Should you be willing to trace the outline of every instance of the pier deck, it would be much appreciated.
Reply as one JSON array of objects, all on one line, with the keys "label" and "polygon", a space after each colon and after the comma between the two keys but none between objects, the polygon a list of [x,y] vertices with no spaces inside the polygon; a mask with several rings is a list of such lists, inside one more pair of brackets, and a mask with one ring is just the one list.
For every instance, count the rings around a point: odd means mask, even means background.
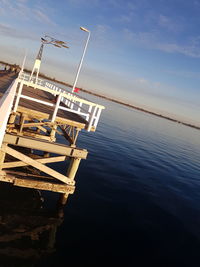
[{"label": "pier deck", "polygon": [[[50,106],[46,106],[41,103],[37,103],[37,106],[34,101],[33,103],[31,100],[25,99],[22,98],[21,100],[20,98],[18,110],[28,114],[34,114],[44,119],[50,119],[54,111],[54,107]],[[65,124],[76,126],[82,129],[84,129],[88,123],[86,120],[79,115],[71,112],[62,110],[58,110],[56,121]],[[34,98],[40,101],[44,101],[48,103],[54,103],[55,105],[56,100],[55,96],[47,92],[39,90],[40,89],[35,89],[32,87],[24,86],[22,92],[22,94],[31,98]],[[62,104],[60,104],[64,107],[66,105]]]},{"label": "pier deck", "polygon": [[9,86],[16,77],[16,74],[12,73],[10,73],[7,71],[0,71],[0,98],[3,95]]},{"label": "pier deck", "polygon": [[[101,111],[104,107],[79,97],[48,82],[40,80],[36,83],[30,79],[27,74],[20,73],[19,78],[17,74],[0,71],[0,110],[2,118],[0,120],[0,181],[9,182],[16,186],[59,192],[62,196],[61,200],[63,204],[66,202],[68,195],[73,193],[75,188],[75,183],[74,179],[80,163],[81,159],[86,159],[88,153],[86,149],[77,148],[76,143],[79,132],[84,129],[88,131],[95,131],[100,115]],[[66,173],[56,171],[49,166],[50,163],[60,162],[66,160]],[[57,142],[57,136],[64,136],[65,144],[61,144]]]},{"label": "pier deck", "polygon": [[[44,119],[49,119],[53,113],[54,109],[52,106],[48,106],[44,105],[41,103],[36,103],[30,100],[21,98],[19,102],[19,104],[18,111],[22,111],[24,113],[29,114],[33,114],[40,117]],[[84,129],[88,123],[86,120],[77,114],[68,111],[58,110],[56,121],[63,122],[64,124],[67,123],[71,125],[79,127],[82,129]],[[55,96],[48,92],[43,91],[36,88],[24,85],[22,90],[22,94],[29,97],[42,101],[55,104],[56,99]],[[12,74],[0,72],[0,96],[2,96],[5,92],[8,87],[16,77],[16,74],[10,73]],[[66,105],[62,104],[63,108]]]}]

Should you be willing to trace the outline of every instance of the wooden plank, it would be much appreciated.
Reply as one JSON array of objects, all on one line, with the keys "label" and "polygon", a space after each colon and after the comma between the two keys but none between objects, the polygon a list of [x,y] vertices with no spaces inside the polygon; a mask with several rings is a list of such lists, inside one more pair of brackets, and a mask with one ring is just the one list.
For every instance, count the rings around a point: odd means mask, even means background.
[{"label": "wooden plank", "polygon": [[32,122],[30,123],[24,123],[24,128],[27,127],[32,127],[45,126],[49,126],[49,127],[55,124],[56,123],[48,122]]},{"label": "wooden plank", "polygon": [[35,189],[51,191],[55,192],[64,193],[73,194],[75,189],[75,187],[73,186],[58,184],[51,183],[42,181],[38,181],[29,179],[21,179],[18,178],[14,179],[14,185],[17,186],[29,188],[35,188]]},{"label": "wooden plank", "polygon": [[11,175],[4,173],[4,175],[1,171],[0,176],[0,181],[5,182],[12,183],[16,186],[24,187],[28,188],[32,188],[36,189],[43,190],[51,191],[61,193],[73,194],[75,189],[75,186],[63,184],[60,184],[49,182],[38,180],[29,179],[17,178],[13,175]]},{"label": "wooden plank", "polygon": [[[18,134],[20,137],[20,135],[26,136],[28,137],[41,139],[47,141],[52,141],[50,136],[47,136],[43,134],[40,134],[35,131],[30,129],[26,130],[23,130],[23,133],[21,134],[20,133],[18,130],[14,129],[11,133]],[[52,140],[55,141],[55,140],[56,139]]]},{"label": "wooden plank", "polygon": [[5,171],[0,171],[0,181],[4,182],[13,183],[14,181],[14,177],[8,176],[7,175]]},{"label": "wooden plank", "polygon": [[42,120],[44,119],[48,119],[50,118],[50,114],[45,113],[31,109],[20,106],[18,106],[17,112],[28,114],[26,115],[30,117],[30,118]]},{"label": "wooden plank", "polygon": [[[46,163],[50,163],[63,161],[67,158],[64,156],[59,156],[57,157],[52,157],[48,158],[36,159],[36,161],[44,164]],[[5,162],[2,167],[3,168],[13,168],[17,167],[28,166],[28,164],[21,161],[14,161],[12,162]]]},{"label": "wooden plank", "polygon": [[0,171],[3,167],[3,166],[5,158],[5,152],[1,151],[0,152]]},{"label": "wooden plank", "polygon": [[[20,104],[18,107],[17,111],[20,112],[25,113],[31,118],[42,120],[46,119],[49,120],[51,119],[51,114],[50,114],[43,112],[35,110],[30,107],[31,108],[24,107]],[[59,116],[59,113],[55,121],[62,124],[65,124],[77,127],[85,130],[87,123],[86,121],[85,123],[76,121],[76,119],[69,119],[65,118],[68,116],[63,117]]]},{"label": "wooden plank", "polygon": [[[50,136],[42,134],[43,133],[39,133],[35,130],[29,129],[25,130],[24,129],[21,133],[19,129],[12,127],[8,126],[7,129],[7,133],[16,134],[14,135],[23,136],[28,136],[26,137],[41,139],[47,141],[52,141],[50,137]],[[40,125],[39,127],[41,127]]]},{"label": "wooden plank", "polygon": [[34,160],[27,156],[11,148],[10,147],[3,144],[1,148],[2,151],[9,154],[10,155],[30,165],[51,176],[65,183],[70,185],[74,185],[75,184],[74,180],[71,179],[65,176],[50,168],[35,160]]},{"label": "wooden plank", "polygon": [[39,140],[32,138],[23,136],[19,136],[11,134],[5,134],[3,142],[14,145],[30,148],[43,151],[62,155],[72,157],[76,157],[84,159],[86,159],[88,152],[87,150],[83,149],[75,148],[61,144],[47,142],[43,140]]},{"label": "wooden plank", "polygon": [[45,133],[49,132],[48,131],[47,129],[41,126],[37,126],[37,128],[41,131]]},{"label": "wooden plank", "polygon": [[36,173],[30,172],[33,170],[25,171],[18,171],[20,170],[15,171],[10,169],[6,169],[5,171],[6,175],[14,175],[16,179],[17,178],[23,177],[23,179],[27,177],[31,178],[31,179],[33,178],[45,180],[47,179],[48,181],[53,180],[51,181],[55,180],[54,181],[56,180],[54,178],[50,176],[44,175],[34,174]]}]

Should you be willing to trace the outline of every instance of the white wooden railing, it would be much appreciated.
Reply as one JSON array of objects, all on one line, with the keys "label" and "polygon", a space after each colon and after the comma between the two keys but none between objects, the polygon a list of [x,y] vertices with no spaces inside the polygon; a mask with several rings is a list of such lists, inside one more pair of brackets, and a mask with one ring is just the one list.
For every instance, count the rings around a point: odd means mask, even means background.
[{"label": "white wooden railing", "polygon": [[[21,73],[19,79],[21,83],[18,93],[16,103],[14,110],[16,110],[20,98],[24,98],[40,103],[54,107],[54,112],[51,119],[53,122],[56,118],[57,113],[59,109],[75,113],[81,116],[88,122],[86,130],[89,131],[96,129],[100,118],[101,112],[105,107],[101,105],[92,102],[78,96],[49,82],[42,79],[38,79],[36,85],[34,77],[30,82],[30,75],[25,73]],[[24,84],[41,90],[46,91],[56,96],[57,94],[57,100],[56,104],[51,103],[44,101],[32,98],[21,94],[22,88]],[[61,105],[62,102],[66,105]]]},{"label": "white wooden railing", "polygon": [[8,121],[13,105],[16,93],[17,86],[18,82],[18,78],[16,78],[9,87],[3,95],[0,100],[0,113],[1,117],[0,124],[0,146],[1,148],[2,144]]}]

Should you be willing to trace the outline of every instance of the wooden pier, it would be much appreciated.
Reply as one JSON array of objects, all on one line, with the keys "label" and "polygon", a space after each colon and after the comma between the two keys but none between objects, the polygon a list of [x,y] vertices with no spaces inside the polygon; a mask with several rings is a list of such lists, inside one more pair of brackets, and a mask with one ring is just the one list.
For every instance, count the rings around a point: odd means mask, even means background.
[{"label": "wooden pier", "polygon": [[[46,81],[40,79],[34,80],[34,78],[30,80],[30,76],[22,72],[16,74],[11,72],[1,71],[0,74],[0,155],[0,181],[11,183],[16,186],[52,191],[61,193],[61,203],[65,204],[69,194],[73,193],[75,189],[75,176],[79,166],[81,159],[86,159],[88,153],[86,149],[78,148],[76,145],[78,135],[81,130],[90,131],[95,131],[102,111],[104,107],[95,103],[91,102]],[[66,173],[59,172],[50,167],[49,164],[62,161],[66,161]],[[66,139],[66,144],[59,144],[56,138],[60,135]]]}]

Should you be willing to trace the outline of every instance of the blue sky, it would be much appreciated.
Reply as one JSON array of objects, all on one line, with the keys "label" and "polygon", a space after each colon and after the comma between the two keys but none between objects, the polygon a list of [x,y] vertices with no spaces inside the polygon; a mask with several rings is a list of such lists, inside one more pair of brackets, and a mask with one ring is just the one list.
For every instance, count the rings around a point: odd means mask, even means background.
[{"label": "blue sky", "polygon": [[91,0],[33,0],[0,0],[0,48],[1,54],[0,59],[12,62],[21,63],[26,47],[28,50],[27,67],[31,68],[40,45],[40,37],[48,34],[56,38],[67,42],[71,49],[59,49],[54,47],[46,46],[43,55],[41,71],[67,82],[73,83],[76,71],[83,49],[87,34],[79,29],[80,25],[87,28],[91,31],[91,37],[78,82],[78,86],[110,96],[140,106],[190,122],[200,125],[200,109],[199,105],[200,95],[200,0]]}]

